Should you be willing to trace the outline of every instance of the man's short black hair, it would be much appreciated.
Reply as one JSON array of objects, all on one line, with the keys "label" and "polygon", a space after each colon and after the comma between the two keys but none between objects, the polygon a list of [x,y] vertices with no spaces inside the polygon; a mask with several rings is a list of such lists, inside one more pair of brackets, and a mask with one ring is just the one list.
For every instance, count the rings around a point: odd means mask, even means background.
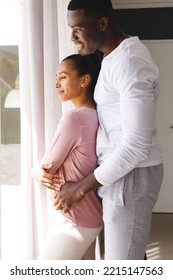
[{"label": "man's short black hair", "polygon": [[110,0],[71,0],[68,5],[67,9],[69,10],[73,10],[84,9],[87,14],[90,13],[94,14],[99,12],[105,13],[105,15],[109,13],[112,13],[113,9],[113,8],[112,4]]}]

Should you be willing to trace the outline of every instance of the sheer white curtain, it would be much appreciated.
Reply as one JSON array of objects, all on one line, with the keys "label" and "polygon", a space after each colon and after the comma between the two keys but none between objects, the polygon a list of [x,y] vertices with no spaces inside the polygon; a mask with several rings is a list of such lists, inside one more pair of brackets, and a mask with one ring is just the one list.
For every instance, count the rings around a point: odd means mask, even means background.
[{"label": "sheer white curtain", "polygon": [[54,86],[56,68],[59,61],[66,56],[76,51],[70,39],[70,31],[67,25],[66,19],[67,15],[67,5],[69,1],[63,0],[24,0],[23,5],[23,26],[22,41],[20,51],[20,55],[21,61],[20,65],[21,97],[21,183],[23,191],[23,212],[22,233],[24,241],[23,248],[23,258],[28,259],[36,259],[38,254],[39,246],[44,237],[49,219],[49,212],[47,200],[47,194],[45,189],[32,181],[30,175],[30,171],[31,167],[40,161],[46,148],[49,144],[55,131],[57,124],[62,112],[62,107],[55,93]]}]

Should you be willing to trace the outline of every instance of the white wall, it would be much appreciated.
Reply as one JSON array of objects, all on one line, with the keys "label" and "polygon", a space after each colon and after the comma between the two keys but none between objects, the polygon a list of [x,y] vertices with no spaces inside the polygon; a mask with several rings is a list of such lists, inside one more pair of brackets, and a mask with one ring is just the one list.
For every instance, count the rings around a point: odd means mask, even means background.
[{"label": "white wall", "polygon": [[172,167],[173,159],[173,128],[170,127],[173,126],[173,80],[172,76],[173,72],[173,40],[148,40],[144,41],[145,45],[149,48],[153,58],[156,62],[160,72],[160,95],[158,104],[157,117],[157,123],[158,137],[161,144],[163,154],[164,170],[164,178],[161,189],[160,195],[156,205],[154,209],[155,212],[162,212],[173,213],[173,171]]}]

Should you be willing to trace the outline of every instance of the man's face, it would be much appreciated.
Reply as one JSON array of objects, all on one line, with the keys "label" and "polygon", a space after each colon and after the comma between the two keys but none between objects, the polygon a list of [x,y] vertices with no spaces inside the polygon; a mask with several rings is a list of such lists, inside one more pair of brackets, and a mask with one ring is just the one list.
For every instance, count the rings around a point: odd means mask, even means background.
[{"label": "man's face", "polygon": [[80,9],[78,10],[68,11],[67,18],[69,27],[72,29],[72,33],[71,38],[72,40],[75,44],[76,45],[79,52],[80,53],[85,55],[86,54],[92,53],[94,52],[102,46],[103,40],[103,32],[101,32],[99,19],[94,19],[94,17],[85,15],[84,10]]}]

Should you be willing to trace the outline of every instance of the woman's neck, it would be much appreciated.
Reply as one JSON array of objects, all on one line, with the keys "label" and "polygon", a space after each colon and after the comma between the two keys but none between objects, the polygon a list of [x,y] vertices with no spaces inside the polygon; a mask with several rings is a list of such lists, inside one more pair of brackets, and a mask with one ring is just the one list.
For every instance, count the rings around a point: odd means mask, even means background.
[{"label": "woman's neck", "polygon": [[83,108],[96,109],[96,106],[94,102],[86,102],[84,103],[82,105],[82,103],[74,106],[77,108]]},{"label": "woman's neck", "polygon": [[96,109],[96,106],[94,101],[92,100],[88,100],[84,102],[74,103],[73,103],[76,109],[77,108],[85,108]]}]

